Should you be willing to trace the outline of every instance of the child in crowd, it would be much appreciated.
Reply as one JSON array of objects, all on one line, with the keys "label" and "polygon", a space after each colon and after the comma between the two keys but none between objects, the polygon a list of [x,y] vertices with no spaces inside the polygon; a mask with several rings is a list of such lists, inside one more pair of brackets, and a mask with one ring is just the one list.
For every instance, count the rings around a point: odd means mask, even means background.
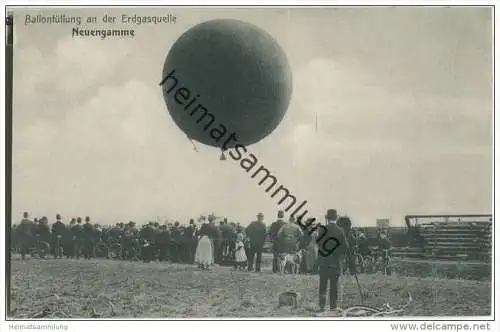
[{"label": "child in crowd", "polygon": [[238,232],[236,237],[235,250],[235,261],[234,270],[238,269],[243,270],[246,268],[247,262],[247,256],[245,250],[246,235],[242,227],[238,227]]}]

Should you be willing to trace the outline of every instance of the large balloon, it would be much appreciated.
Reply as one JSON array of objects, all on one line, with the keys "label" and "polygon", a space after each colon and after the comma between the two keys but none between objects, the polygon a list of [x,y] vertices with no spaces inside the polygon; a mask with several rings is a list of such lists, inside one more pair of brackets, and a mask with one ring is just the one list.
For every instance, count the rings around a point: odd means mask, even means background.
[{"label": "large balloon", "polygon": [[[162,89],[169,113],[179,128],[190,138],[210,146],[231,148],[238,144],[246,146],[257,142],[269,135],[281,122],[287,110],[292,92],[292,73],[287,59],[283,51],[274,39],[268,33],[253,25],[242,21],[226,19],[217,19],[198,24],[181,35],[171,48],[164,63],[163,72]],[[233,132],[234,139],[228,139]]]}]

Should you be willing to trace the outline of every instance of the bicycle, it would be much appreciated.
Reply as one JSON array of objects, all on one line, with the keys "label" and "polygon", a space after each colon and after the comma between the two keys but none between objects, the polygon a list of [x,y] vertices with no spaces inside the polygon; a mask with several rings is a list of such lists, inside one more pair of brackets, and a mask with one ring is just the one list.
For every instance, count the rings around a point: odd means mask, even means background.
[{"label": "bicycle", "polygon": [[375,261],[373,256],[369,254],[363,257],[363,261],[364,271],[366,273],[373,273],[375,268]]},{"label": "bicycle", "polygon": [[391,275],[392,273],[392,260],[388,249],[385,254],[384,269],[384,270],[385,275]]},{"label": "bicycle", "polygon": [[128,260],[136,261],[141,260],[142,246],[139,240],[137,239],[133,239],[131,245],[123,250],[125,250],[125,259]]},{"label": "bicycle", "polygon": [[377,262],[377,267],[376,271],[381,271],[385,275],[391,275],[392,273],[392,264],[390,254],[390,250],[388,249],[383,249],[382,251],[382,255],[378,257]]},{"label": "bicycle", "polygon": [[41,240],[40,235],[36,235],[36,240],[34,246],[31,248],[30,253],[31,257],[35,257],[39,258],[44,259],[46,256],[50,251],[50,245],[48,242],[44,241]]},{"label": "bicycle", "polygon": [[108,253],[108,259],[114,259],[112,260],[122,259],[123,250],[122,248],[121,241],[121,237],[117,238],[119,239],[111,239],[109,240]]},{"label": "bicycle", "polygon": [[356,271],[357,274],[364,273],[366,270],[366,266],[364,257],[361,254],[359,250],[359,246],[357,245],[356,244],[353,248],[353,256],[352,256],[354,267]]},{"label": "bicycle", "polygon": [[93,250],[93,256],[97,258],[109,258],[110,249],[108,245],[104,242],[101,239],[95,246]]}]

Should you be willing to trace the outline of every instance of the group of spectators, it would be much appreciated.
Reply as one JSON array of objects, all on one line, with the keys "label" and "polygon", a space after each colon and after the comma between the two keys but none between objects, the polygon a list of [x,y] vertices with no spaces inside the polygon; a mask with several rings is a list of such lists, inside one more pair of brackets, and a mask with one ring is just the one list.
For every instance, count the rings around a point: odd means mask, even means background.
[{"label": "group of spectators", "polygon": [[[14,224],[12,229],[11,246],[14,251],[18,251],[23,259],[29,254],[35,252],[37,247],[47,247],[55,258],[83,258],[90,259],[94,257],[107,256],[113,248],[119,247],[119,258],[124,259],[144,258],[149,260],[156,259],[166,261],[192,263],[198,240],[200,236],[200,227],[192,218],[187,225],[181,225],[178,221],[161,225],[157,222],[149,222],[139,227],[132,221],[127,223],[119,222],[112,226],[104,226],[91,222],[91,217],[80,218],[82,217],[72,218],[68,224],[63,223],[61,214],[57,214],[54,222],[49,224],[47,217],[31,219],[26,211],[19,224]],[[215,229],[214,237],[216,241],[215,259],[219,264],[223,259],[223,255],[228,253],[236,235],[236,231],[243,228],[238,224],[223,219]],[[216,219],[210,215],[211,220]]]},{"label": "group of spectators", "polygon": [[[68,224],[63,223],[61,214],[57,214],[54,222],[49,224],[48,217],[35,218],[31,219],[28,213],[24,213],[21,222],[13,225],[11,243],[13,250],[19,252],[23,260],[38,247],[42,247],[56,258],[80,258],[109,257],[113,250],[116,258],[125,260],[140,259],[147,261],[155,260],[185,263],[196,263],[201,267],[206,268],[213,264],[226,264],[252,271],[261,271],[262,253],[268,246],[273,255],[273,271],[278,272],[278,255],[282,253],[294,253],[303,248],[305,253],[300,272],[305,273],[317,273],[317,233],[303,232],[292,215],[286,222],[283,211],[279,211],[276,220],[267,226],[264,221],[264,215],[259,213],[256,220],[244,227],[238,223],[224,219],[217,222],[215,216],[202,217],[196,222],[192,218],[186,226],[176,222],[162,224],[150,222],[138,227],[135,222],[119,222],[114,225],[103,226],[92,222],[90,217],[80,218],[72,218]],[[352,229],[349,218],[341,217],[339,221],[353,249],[364,255],[369,253],[366,236],[362,231]],[[200,247],[200,241],[205,235],[208,245]]]}]

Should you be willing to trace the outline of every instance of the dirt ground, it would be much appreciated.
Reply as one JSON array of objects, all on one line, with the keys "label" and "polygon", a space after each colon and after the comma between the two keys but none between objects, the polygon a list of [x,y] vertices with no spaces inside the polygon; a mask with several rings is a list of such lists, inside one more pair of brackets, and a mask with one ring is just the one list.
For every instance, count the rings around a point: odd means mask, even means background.
[{"label": "dirt ground", "polygon": [[[46,308],[63,313],[72,318],[109,317],[171,318],[252,317],[309,317],[317,315],[317,298],[318,276],[306,275],[279,275],[271,273],[267,265],[262,273],[235,271],[228,267],[215,267],[210,271],[200,271],[196,266],[166,263],[127,262],[104,260],[40,260],[32,259],[27,261],[13,260],[11,268],[11,305],[10,318],[28,318]],[[405,305],[409,291],[414,299],[414,308],[406,316],[485,316],[491,313],[491,283],[487,281],[405,277],[395,275],[387,277],[378,275],[360,275],[359,280],[367,305],[379,307],[388,302],[393,307]],[[344,284],[343,308],[361,303],[359,292],[353,277],[346,277]],[[277,308],[279,293],[292,290],[302,293],[303,303],[297,308]]]}]

